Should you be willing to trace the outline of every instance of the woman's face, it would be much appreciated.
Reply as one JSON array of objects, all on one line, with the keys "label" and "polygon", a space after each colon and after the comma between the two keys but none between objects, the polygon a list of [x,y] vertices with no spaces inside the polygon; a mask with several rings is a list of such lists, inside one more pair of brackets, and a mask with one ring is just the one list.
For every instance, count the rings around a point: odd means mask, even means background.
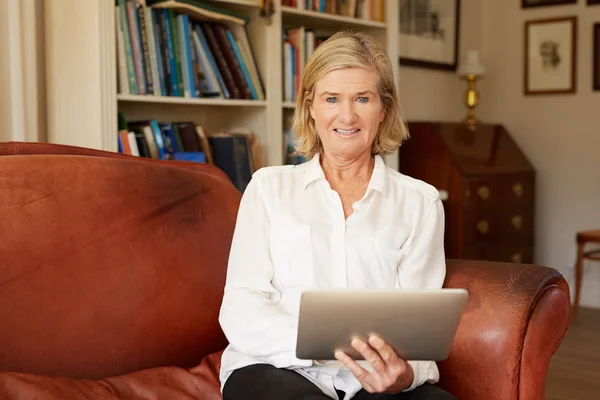
[{"label": "woman's face", "polygon": [[315,122],[316,129],[322,143],[325,154],[344,159],[352,159],[371,152],[372,144],[376,136],[379,124],[384,120],[384,112],[379,94],[378,74],[373,70],[361,68],[348,68],[331,71],[316,83],[310,113]]}]

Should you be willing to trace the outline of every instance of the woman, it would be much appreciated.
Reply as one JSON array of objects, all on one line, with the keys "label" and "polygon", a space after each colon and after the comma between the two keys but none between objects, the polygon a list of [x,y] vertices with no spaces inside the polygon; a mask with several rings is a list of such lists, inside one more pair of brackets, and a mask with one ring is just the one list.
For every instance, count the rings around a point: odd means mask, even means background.
[{"label": "woman", "polygon": [[296,105],[294,129],[298,137],[297,150],[311,160],[301,165],[268,167],[257,171],[243,194],[231,248],[225,292],[219,321],[230,343],[222,357],[221,380],[224,399],[453,399],[433,384],[440,378],[435,362],[414,362],[401,359],[382,338],[372,337],[352,344],[366,359],[357,363],[344,353],[335,354],[337,359],[324,362],[296,359],[295,352],[300,293],[309,288],[373,288],[390,289],[441,288],[445,275],[445,260],[443,246],[443,210],[438,193],[433,187],[387,168],[380,155],[394,151],[408,135],[401,120],[390,60],[379,43],[365,34],[341,32],[320,45],[306,64]]}]

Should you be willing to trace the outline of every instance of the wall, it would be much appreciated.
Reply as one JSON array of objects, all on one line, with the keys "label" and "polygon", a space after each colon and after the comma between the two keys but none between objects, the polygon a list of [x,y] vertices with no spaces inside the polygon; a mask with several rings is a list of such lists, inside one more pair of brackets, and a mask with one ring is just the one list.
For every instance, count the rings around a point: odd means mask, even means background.
[{"label": "wall", "polygon": [[[586,6],[584,0],[575,5],[547,7],[521,10],[519,1],[484,0],[482,11],[482,59],[489,71],[481,86],[481,115],[485,120],[504,124],[537,170],[536,263],[561,269],[573,288],[573,265],[575,257],[575,233],[579,230],[600,228],[600,92],[592,92],[592,24],[600,21],[600,6]],[[523,96],[524,69],[524,24],[526,20],[569,15],[578,15],[577,70],[576,94],[562,95]],[[586,270],[581,304],[600,307],[600,265]]]},{"label": "wall", "polygon": [[[116,136],[113,128],[117,126],[116,97],[116,63],[115,59],[114,2],[102,0],[44,0],[45,40],[46,58],[47,122],[47,134],[49,143],[59,143],[96,149],[109,148],[116,148]],[[69,23],[65,23],[65,15],[69,15]],[[115,146],[104,146],[109,143]]]},{"label": "wall", "polygon": [[[399,80],[400,91],[399,95],[402,107],[407,119],[430,119],[446,121],[458,121],[466,115],[466,109],[463,98],[466,87],[465,82],[460,80],[454,72],[411,67],[401,66]],[[482,0],[461,0],[459,44],[459,61],[462,59],[467,50],[482,48],[482,41],[481,33],[482,27]]]},{"label": "wall", "polygon": [[0,140],[4,141],[12,138],[14,115],[14,107],[13,102],[14,88],[11,84],[12,72],[11,59],[14,52],[14,30],[11,22],[11,15],[14,4],[3,0],[0,4],[0,93],[2,93],[2,99],[0,102]]},{"label": "wall", "polygon": [[8,15],[7,11],[8,5],[4,2],[0,2],[0,93],[2,93],[2,97],[0,99],[0,141],[6,140],[3,132],[7,132],[10,126],[10,110],[6,103],[7,86],[9,81],[8,68],[7,62],[2,60],[8,60]]},{"label": "wall", "polygon": [[21,141],[45,141],[45,90],[43,33],[44,29],[43,18],[43,0],[1,0],[0,5],[0,92],[2,96],[0,103],[0,141],[16,140]]}]

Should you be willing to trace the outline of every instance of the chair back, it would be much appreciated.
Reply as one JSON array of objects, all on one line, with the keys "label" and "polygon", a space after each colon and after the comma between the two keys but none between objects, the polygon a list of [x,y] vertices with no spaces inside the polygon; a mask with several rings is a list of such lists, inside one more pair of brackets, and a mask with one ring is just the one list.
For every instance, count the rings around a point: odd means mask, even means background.
[{"label": "chair back", "polygon": [[230,244],[241,195],[222,172],[213,166],[181,162],[164,162],[69,146],[35,143],[2,143],[0,147],[0,256],[0,370],[93,379],[159,366],[193,367],[206,355],[224,348],[226,341],[218,322]]}]

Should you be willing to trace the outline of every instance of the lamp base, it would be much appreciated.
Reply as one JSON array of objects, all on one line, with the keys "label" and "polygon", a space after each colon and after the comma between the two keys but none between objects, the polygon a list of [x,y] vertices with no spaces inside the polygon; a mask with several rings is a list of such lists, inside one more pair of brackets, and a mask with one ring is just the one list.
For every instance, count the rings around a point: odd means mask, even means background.
[{"label": "lamp base", "polygon": [[467,116],[462,122],[466,123],[470,130],[476,130],[476,126],[480,123],[479,122],[475,115],[475,108],[477,105],[479,97],[476,87],[477,76],[470,74],[466,76],[467,86],[467,90],[465,94],[465,102],[467,106]]},{"label": "lamp base", "polygon": [[464,118],[461,122],[467,125],[468,129],[472,131],[475,131],[480,123],[480,121],[473,115],[468,115],[468,116]]}]

